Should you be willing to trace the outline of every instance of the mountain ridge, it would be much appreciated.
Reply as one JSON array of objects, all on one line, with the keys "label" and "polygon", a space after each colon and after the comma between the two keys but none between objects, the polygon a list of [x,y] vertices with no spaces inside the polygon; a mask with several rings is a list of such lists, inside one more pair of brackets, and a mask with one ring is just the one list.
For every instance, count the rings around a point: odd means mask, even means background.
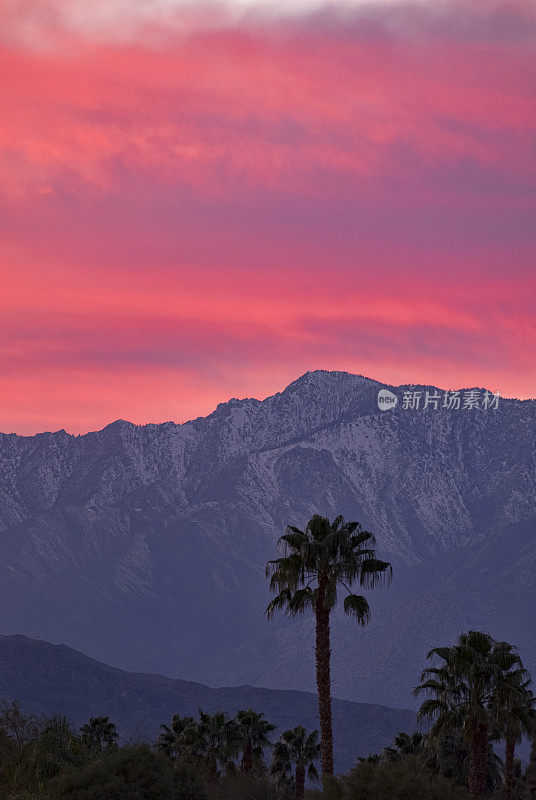
[{"label": "mountain ridge", "polygon": [[[390,384],[364,375],[351,373],[346,371],[317,369],[305,372],[280,391],[261,399],[250,397],[239,398],[233,397],[219,403],[213,411],[206,415],[188,419],[182,422],[176,422],[172,420],[166,420],[159,422],[136,423],[122,418],[118,418],[107,423],[103,428],[76,434],[70,433],[63,428],[53,431],[40,431],[34,434],[20,434],[16,432],[0,432],[0,436],[15,436],[21,438],[33,438],[37,436],[65,434],[70,437],[78,438],[91,434],[101,433],[111,427],[123,424],[137,428],[172,425],[178,427],[205,421],[229,407],[246,404],[263,404],[299,387],[303,382],[311,377],[320,376],[339,377],[362,380],[369,384],[391,390],[430,389],[441,392],[450,391],[463,391],[477,390],[481,392],[492,391],[482,386],[466,386],[446,389],[432,384],[414,383]],[[536,398],[524,398],[506,397],[501,395],[500,400],[524,403],[536,402]]]},{"label": "mountain ridge", "polygon": [[[120,668],[169,673],[218,685],[236,683],[313,689],[314,685],[311,620],[264,619],[269,596],[263,564],[276,553],[276,541],[288,523],[302,526],[313,513],[357,519],[377,535],[379,552],[396,566],[393,587],[370,593],[374,621],[361,631],[350,621],[334,617],[334,679],[338,696],[402,706],[412,702],[410,692],[429,648],[457,635],[462,627],[482,627],[527,649],[527,663],[534,664],[534,602],[528,591],[536,572],[534,524],[536,519],[536,402],[504,399],[496,410],[478,411],[377,409],[377,391],[383,384],[359,376],[322,371],[306,374],[267,400],[229,402],[207,417],[185,423],[117,424],[80,436],[50,432],[30,437],[0,435],[0,598],[4,611],[0,631],[63,642]],[[509,581],[508,607],[498,594],[503,581]],[[402,609],[414,622],[408,628]],[[489,565],[484,575],[478,559]]]},{"label": "mountain ridge", "polygon": [[[116,723],[122,740],[140,737],[154,742],[161,723],[168,724],[173,714],[196,716],[200,706],[209,714],[222,710],[233,716],[237,710],[251,708],[266,715],[277,727],[277,733],[301,723],[310,730],[318,727],[316,695],[290,690],[272,690],[249,686],[212,688],[201,683],[169,678],[161,674],[130,673],[97,661],[69,647],[16,635],[0,637],[0,699],[10,702],[16,700],[25,712],[48,715],[62,714],[78,727],[92,716],[107,715]],[[416,723],[415,713],[406,709],[392,709],[376,704],[359,704],[334,699],[334,722],[336,753],[339,771],[348,770],[359,756],[382,750],[400,730],[412,730]]]}]

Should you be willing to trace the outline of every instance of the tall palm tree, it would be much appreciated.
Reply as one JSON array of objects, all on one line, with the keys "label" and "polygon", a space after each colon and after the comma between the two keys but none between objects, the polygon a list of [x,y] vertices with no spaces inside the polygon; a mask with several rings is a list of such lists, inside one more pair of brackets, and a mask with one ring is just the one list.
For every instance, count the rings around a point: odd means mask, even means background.
[{"label": "tall palm tree", "polygon": [[270,723],[264,718],[264,714],[255,712],[251,710],[239,710],[236,715],[236,720],[238,727],[238,733],[241,743],[242,755],[241,768],[244,773],[251,773],[256,765],[257,768],[262,768],[264,748],[270,745],[269,733],[275,730],[275,726]]},{"label": "tall palm tree", "polygon": [[321,749],[318,739],[318,730],[308,734],[302,726],[297,726],[292,729],[283,732],[278,740],[274,745],[271,771],[273,775],[278,775],[285,780],[292,776],[292,767],[295,766],[295,799],[300,800],[304,796],[306,772],[310,780],[318,780],[318,773],[314,762],[318,759]]},{"label": "tall palm tree", "polygon": [[461,635],[454,646],[435,648],[429,652],[427,658],[439,659],[439,666],[425,669],[421,676],[421,683],[415,690],[416,695],[425,693],[428,697],[420,707],[419,718],[435,720],[428,737],[433,741],[461,729],[469,745],[469,790],[473,797],[479,800],[485,792],[490,730],[494,720],[494,704],[500,684],[505,697],[513,692],[512,688],[508,689],[508,675],[523,667],[516,650],[502,642],[497,642],[488,634],[476,631],[470,631]]},{"label": "tall palm tree", "polygon": [[346,613],[354,616],[361,625],[365,625],[370,619],[370,609],[366,598],[352,593],[350,587],[356,581],[361,587],[372,588],[392,576],[391,564],[377,559],[373,534],[363,530],[358,522],[345,522],[342,516],[337,517],[332,524],[326,517],[315,515],[307,523],[304,531],[289,525],[278,543],[284,548],[284,556],[268,562],[266,572],[270,580],[270,590],[276,595],[265,610],[269,618],[280,608],[290,615],[302,614],[310,607],[316,616],[316,675],[319,704],[322,755],[321,760],[323,774],[333,774],[333,746],[331,700],[330,653],[330,615],[337,602],[337,592],[341,587],[347,592],[343,606]]}]

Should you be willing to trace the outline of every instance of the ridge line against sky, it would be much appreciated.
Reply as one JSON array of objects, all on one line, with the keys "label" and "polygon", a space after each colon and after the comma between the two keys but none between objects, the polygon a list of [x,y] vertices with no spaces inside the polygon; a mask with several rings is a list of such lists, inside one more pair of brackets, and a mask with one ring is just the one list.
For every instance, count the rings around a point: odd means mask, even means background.
[{"label": "ridge line against sky", "polygon": [[[15,431],[0,430],[0,436],[13,434],[24,438],[39,435],[66,433],[70,436],[83,436],[94,433],[99,433],[106,428],[117,423],[124,423],[138,427],[172,424],[178,426],[186,425],[201,420],[205,420],[217,412],[220,406],[226,406],[233,402],[244,403],[251,401],[260,404],[282,394],[294,384],[309,375],[319,372],[327,373],[331,375],[341,374],[350,378],[361,378],[368,382],[374,383],[381,387],[391,389],[399,392],[403,389],[410,388],[420,389],[429,388],[442,392],[462,392],[476,389],[483,392],[488,390],[492,396],[493,392],[486,387],[473,385],[449,387],[445,387],[427,384],[403,383],[395,385],[362,375],[340,371],[316,370],[310,370],[292,381],[283,388],[272,392],[264,397],[231,397],[218,403],[209,413],[192,417],[181,421],[171,420],[161,420],[157,422],[149,420],[141,423],[135,423],[123,417],[118,417],[109,421],[101,428],[73,433],[63,428],[52,430],[43,430],[30,434],[20,434]],[[521,398],[500,396],[498,401],[518,401],[531,403],[536,403],[536,397],[528,398]],[[371,413],[376,413],[376,404],[371,409]],[[476,413],[472,410],[466,413]]]},{"label": "ridge line against sky", "polygon": [[387,384],[398,385],[408,378],[425,385],[481,385],[521,399],[536,395],[535,152],[536,121],[535,82],[536,5],[522,0],[454,0],[316,4],[291,15],[233,5],[168,2],[83,2],[79,0],[5,0],[0,11],[0,429],[28,433],[46,429],[89,430],[123,414],[135,422],[189,418],[210,412],[222,396],[266,396],[312,366],[380,376]]}]

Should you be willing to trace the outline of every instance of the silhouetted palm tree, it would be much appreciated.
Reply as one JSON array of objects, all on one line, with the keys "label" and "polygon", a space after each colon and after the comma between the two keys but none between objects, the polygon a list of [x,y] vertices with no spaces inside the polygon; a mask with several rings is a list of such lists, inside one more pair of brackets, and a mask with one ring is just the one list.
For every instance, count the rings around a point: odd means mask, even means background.
[{"label": "silhouetted palm tree", "polygon": [[236,721],[238,725],[238,733],[240,740],[242,752],[241,768],[244,773],[251,773],[255,766],[258,769],[262,768],[264,748],[271,744],[267,734],[275,730],[275,726],[269,723],[264,717],[264,713],[257,713],[250,709],[238,711],[236,717]]},{"label": "silhouetted palm tree", "polygon": [[181,717],[178,713],[172,717],[170,726],[161,724],[159,733],[156,744],[156,748],[172,759],[180,758],[186,760],[190,757],[189,747],[188,732],[192,731],[196,725],[196,721],[191,717]]},{"label": "silhouetted palm tree", "polygon": [[187,746],[193,750],[199,759],[205,766],[209,782],[214,782],[222,771],[228,772],[234,768],[233,760],[238,754],[240,746],[240,738],[236,721],[229,719],[225,713],[220,711],[213,714],[208,714],[199,709],[200,721],[192,728],[185,729]]},{"label": "silhouetted palm tree", "polygon": [[297,726],[292,729],[283,732],[278,740],[274,745],[271,772],[284,780],[289,778],[292,774],[292,768],[295,767],[294,779],[295,783],[295,799],[300,800],[304,795],[306,773],[310,780],[316,780],[319,776],[314,762],[318,759],[321,749],[318,739],[318,730],[308,734],[302,726]]},{"label": "silhouetted palm tree", "polygon": [[440,666],[425,669],[421,676],[421,683],[415,690],[416,694],[427,693],[428,699],[420,706],[419,718],[435,720],[429,734],[430,740],[437,740],[454,731],[461,730],[469,743],[469,790],[474,798],[482,798],[485,788],[490,733],[495,713],[493,705],[500,684],[503,688],[503,699],[508,693],[508,675],[522,667],[518,654],[513,648],[495,640],[488,634],[474,631],[461,635],[454,646],[434,648],[426,657],[440,659]]},{"label": "silhouetted palm tree", "polygon": [[419,756],[424,750],[424,746],[425,738],[423,732],[417,731],[410,735],[404,732],[399,733],[394,739],[392,746],[385,747],[381,755],[381,759],[391,762],[399,761],[403,756],[408,755]]},{"label": "silhouetted palm tree", "polygon": [[[519,661],[517,668],[509,671],[499,677],[491,706],[494,717],[493,721],[498,737],[505,739],[505,800],[512,800],[514,792],[515,778],[515,746],[522,740],[523,736],[533,737],[536,732],[536,713],[534,709],[534,697],[529,687],[531,682],[528,674]],[[506,643],[500,643],[511,652],[511,659],[518,660],[517,651]]]},{"label": "silhouetted palm tree", "polygon": [[344,611],[354,616],[364,626],[370,618],[370,609],[366,598],[352,593],[350,587],[356,580],[361,587],[371,588],[392,576],[391,564],[377,559],[373,534],[363,530],[358,522],[345,522],[341,515],[332,522],[316,514],[307,522],[304,532],[290,525],[279,541],[285,552],[283,557],[268,562],[266,570],[272,592],[276,595],[265,611],[270,618],[278,608],[290,615],[299,615],[311,608],[316,616],[316,674],[319,704],[323,774],[333,774],[333,750],[330,663],[330,615],[337,602],[337,590],[343,588],[347,593],[344,602]]}]

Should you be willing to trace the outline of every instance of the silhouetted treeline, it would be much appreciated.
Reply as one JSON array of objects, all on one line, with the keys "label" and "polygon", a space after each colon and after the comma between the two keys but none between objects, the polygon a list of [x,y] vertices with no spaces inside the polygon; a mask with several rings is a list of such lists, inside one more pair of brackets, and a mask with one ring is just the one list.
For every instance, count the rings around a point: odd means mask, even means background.
[{"label": "silhouetted treeline", "polygon": [[[454,644],[433,648],[414,694],[424,697],[418,714],[425,731],[402,732],[380,754],[356,755],[357,763],[347,776],[334,776],[330,664],[330,616],[336,605],[338,592],[344,591],[343,610],[364,626],[371,616],[367,598],[351,592],[352,584],[369,589],[391,578],[391,565],[377,557],[374,536],[355,522],[313,516],[303,531],[289,526],[280,541],[285,553],[266,567],[274,597],[266,610],[270,617],[277,609],[293,615],[311,612],[315,615],[316,657],[320,731],[306,731],[301,725],[278,733],[262,713],[246,708],[231,718],[223,711],[209,714],[200,709],[197,718],[176,716],[162,726],[155,742],[121,744],[114,723],[105,716],[93,717],[77,731],[63,716],[42,719],[23,713],[15,702],[0,707],[0,800],[300,800],[305,797],[335,800],[536,800],[536,749],[525,777],[514,753],[523,736],[536,740],[536,716],[530,678],[515,647],[476,630],[462,634]],[[322,789],[307,788],[319,780],[318,763],[321,767]]]},{"label": "silhouetted treeline", "polygon": [[[462,728],[445,730],[440,736],[434,726],[427,732],[401,733],[380,753],[358,758],[355,768],[346,776],[325,776],[323,788],[311,788],[318,779],[317,765],[320,754],[319,734],[299,727],[278,733],[261,712],[242,710],[232,719],[223,712],[208,714],[201,710],[196,718],[175,715],[168,724],[163,724],[156,741],[120,744],[116,726],[105,716],[92,718],[77,731],[64,717],[40,718],[23,712],[17,703],[3,703],[0,708],[0,797],[4,800],[196,800],[293,800],[297,798],[336,800],[470,800],[471,742]],[[525,800],[525,781],[519,761],[513,761],[513,781],[506,786],[504,763],[491,746],[500,736],[496,730],[487,743],[483,797]]]}]

